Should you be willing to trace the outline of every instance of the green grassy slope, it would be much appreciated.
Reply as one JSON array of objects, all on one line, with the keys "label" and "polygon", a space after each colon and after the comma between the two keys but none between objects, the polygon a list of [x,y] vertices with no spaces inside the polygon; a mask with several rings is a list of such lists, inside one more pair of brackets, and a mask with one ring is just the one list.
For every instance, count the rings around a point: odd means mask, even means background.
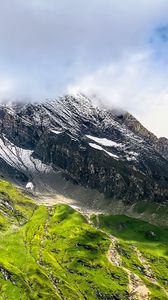
[{"label": "green grassy slope", "polygon": [[[1,226],[0,237],[0,299],[62,299],[128,299],[128,279],[125,273],[119,268],[110,264],[106,256],[110,242],[109,237],[100,231],[89,225],[83,216],[66,205],[59,205],[48,208],[44,206],[38,206],[21,194],[11,185],[3,181],[0,181],[1,204],[5,202],[9,203],[5,205],[0,205]],[[114,298],[110,298],[112,294]]]},{"label": "green grassy slope", "polygon": [[[0,180],[0,299],[11,300],[45,299],[49,300],[56,299],[67,299],[71,300],[80,299],[95,299],[114,300],[135,299],[130,297],[128,270],[141,278],[150,292],[150,299],[168,299],[166,294],[168,271],[167,228],[160,228],[141,221],[123,216],[102,216],[92,217],[92,225],[78,212],[66,205],[56,205],[51,207],[39,206],[15,189],[10,183]],[[116,250],[123,264],[117,265],[109,260],[108,254],[112,241],[112,235],[116,237]],[[140,260],[136,251],[140,252],[151,267],[151,271],[157,282],[152,282],[145,272],[144,264]]]},{"label": "green grassy slope", "polygon": [[[123,215],[112,216],[99,215],[101,216],[93,216],[92,219],[96,227],[99,228],[113,236],[117,238],[116,248],[122,260],[123,266],[130,270],[139,276],[145,283],[148,287],[150,291],[151,295],[150,299],[168,299],[168,232],[168,228],[155,226],[143,221],[128,217]],[[147,272],[144,267],[144,261],[150,271],[151,272]],[[146,273],[150,273],[147,277]]]}]

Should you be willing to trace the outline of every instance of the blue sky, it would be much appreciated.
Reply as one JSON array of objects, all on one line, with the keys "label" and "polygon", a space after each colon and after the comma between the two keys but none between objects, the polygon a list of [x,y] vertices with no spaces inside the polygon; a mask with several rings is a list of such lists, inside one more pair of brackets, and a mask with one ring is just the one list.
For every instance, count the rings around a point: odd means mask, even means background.
[{"label": "blue sky", "polygon": [[0,101],[21,99],[42,100],[46,98],[54,98],[63,93],[80,91],[94,98],[96,102],[100,102],[105,106],[122,108],[131,112],[137,117],[151,130],[159,136],[168,136],[168,123],[166,119],[168,110],[168,0],[64,0],[60,1],[54,0],[7,0],[0,3]]}]

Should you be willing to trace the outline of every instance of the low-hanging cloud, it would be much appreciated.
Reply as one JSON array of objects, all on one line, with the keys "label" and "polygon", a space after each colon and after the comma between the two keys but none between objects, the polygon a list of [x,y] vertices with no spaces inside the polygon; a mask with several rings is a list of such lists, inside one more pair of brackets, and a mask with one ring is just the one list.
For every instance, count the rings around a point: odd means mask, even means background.
[{"label": "low-hanging cloud", "polygon": [[110,108],[116,108],[120,109],[141,115],[145,114],[147,109],[153,110],[157,108],[157,106],[165,103],[168,99],[168,86],[167,82],[168,74],[168,70],[163,71],[158,68],[158,65],[153,62],[151,58],[153,54],[152,50],[149,49],[143,52],[131,53],[125,55],[121,58],[110,64],[101,68],[90,74],[80,79],[73,85],[69,85],[68,90],[69,93],[76,93],[81,92],[92,98],[95,103]]},{"label": "low-hanging cloud", "polygon": [[168,72],[166,66],[161,68],[152,60],[153,52],[150,48],[144,52],[140,52],[131,54],[130,53],[112,63],[80,79],[73,85],[69,85],[68,90],[69,93],[76,93],[81,92],[89,97],[99,106],[111,109],[116,109],[119,111],[128,111],[133,114],[143,122],[150,130],[155,132],[157,135],[168,136],[167,114],[168,110],[168,82],[167,84]]},{"label": "low-hanging cloud", "polygon": [[35,101],[46,98],[52,98],[68,91],[80,90],[90,95],[96,94],[96,98],[101,98],[102,105],[110,107],[116,106],[136,114],[139,118],[144,118],[150,106],[152,113],[156,110],[160,104],[164,106],[167,99],[167,89],[166,85],[167,73],[165,66],[168,61],[167,52],[167,32],[168,4],[167,0],[125,0],[61,0],[31,0],[27,1],[21,0],[7,0],[0,3],[0,101],[8,101],[30,99]]}]

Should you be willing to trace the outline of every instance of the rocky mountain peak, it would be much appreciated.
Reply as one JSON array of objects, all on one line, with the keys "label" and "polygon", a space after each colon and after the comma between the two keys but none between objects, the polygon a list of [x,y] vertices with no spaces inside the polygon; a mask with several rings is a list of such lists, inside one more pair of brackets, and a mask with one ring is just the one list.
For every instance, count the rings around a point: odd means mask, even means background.
[{"label": "rocky mountain peak", "polygon": [[133,116],[128,113],[117,115],[112,111],[101,109],[92,104],[91,100],[80,94],[78,95],[69,95],[50,101],[48,100],[42,103],[21,105],[16,107],[0,106],[0,146],[1,172],[5,176],[10,177],[10,173],[15,174],[16,181],[32,182],[37,190],[43,186],[43,189],[56,189],[58,178],[61,173],[63,178],[73,183],[96,190],[108,197],[130,201],[138,201],[141,199],[151,199],[151,201],[167,201],[168,197],[168,174],[167,139],[159,139],[145,128]]}]

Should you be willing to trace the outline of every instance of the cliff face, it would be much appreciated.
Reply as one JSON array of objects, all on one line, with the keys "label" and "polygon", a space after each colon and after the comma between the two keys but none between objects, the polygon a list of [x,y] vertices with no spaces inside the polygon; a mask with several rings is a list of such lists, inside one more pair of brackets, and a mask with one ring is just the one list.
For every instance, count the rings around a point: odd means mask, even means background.
[{"label": "cliff face", "polygon": [[154,149],[155,149],[166,159],[168,159],[168,139],[164,137],[159,138],[159,139],[152,133],[148,130],[134,117],[131,114],[127,113],[123,114],[123,115],[116,117],[120,123],[125,125],[134,133],[142,138],[151,145],[152,145]]},{"label": "cliff face", "polygon": [[157,137],[145,129],[134,117],[129,114],[121,116],[116,116],[111,112],[107,110],[102,110],[92,105],[91,101],[83,96],[79,95],[77,96],[68,96],[53,101],[35,105],[16,106],[10,107],[2,106],[0,109],[0,130],[1,134],[0,155],[5,164],[15,169],[33,182],[36,178],[35,184],[38,189],[38,175],[41,179],[45,173],[53,177],[56,172],[61,172],[68,180],[86,187],[93,188],[103,193],[108,197],[113,197],[117,199],[122,199],[128,202],[137,201],[141,199],[148,199],[165,203],[168,199],[168,143],[166,139],[157,139]]},{"label": "cliff face", "polygon": [[154,145],[158,151],[158,152],[162,154],[164,158],[165,157],[168,161],[168,139],[167,139],[163,137],[162,137],[158,139],[156,143],[155,145],[154,143]]}]

